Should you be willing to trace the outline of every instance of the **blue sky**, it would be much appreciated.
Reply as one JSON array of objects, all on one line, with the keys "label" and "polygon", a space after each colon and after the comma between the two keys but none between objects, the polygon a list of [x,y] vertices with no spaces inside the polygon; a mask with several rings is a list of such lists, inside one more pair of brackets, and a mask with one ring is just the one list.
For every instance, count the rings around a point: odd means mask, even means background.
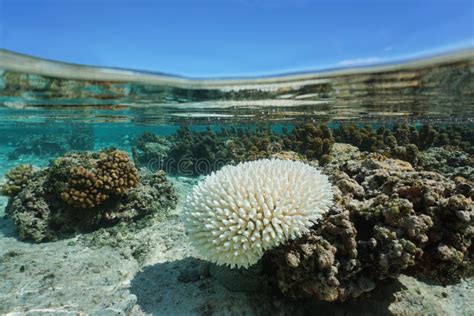
[{"label": "blue sky", "polygon": [[0,47],[11,50],[44,58],[84,64],[130,68],[191,76],[234,76],[268,74],[384,62],[449,50],[459,47],[474,46],[474,0],[376,0],[354,1],[264,0],[171,0],[167,1],[121,0],[0,0]]}]

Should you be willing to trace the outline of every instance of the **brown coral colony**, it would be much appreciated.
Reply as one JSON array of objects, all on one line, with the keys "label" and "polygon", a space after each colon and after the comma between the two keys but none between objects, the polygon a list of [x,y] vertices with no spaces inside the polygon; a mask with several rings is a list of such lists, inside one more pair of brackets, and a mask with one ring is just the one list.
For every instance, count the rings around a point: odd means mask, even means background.
[{"label": "brown coral colony", "polygon": [[114,150],[101,153],[95,165],[91,168],[86,168],[83,166],[74,167],[70,169],[70,178],[67,184],[66,190],[61,193],[62,200],[72,206],[80,208],[93,208],[103,203],[112,196],[117,196],[125,194],[128,190],[137,186],[139,182],[139,176],[138,171],[125,152]]},{"label": "brown coral colony", "polygon": [[0,194],[12,197],[19,193],[26,185],[29,179],[34,173],[34,169],[32,165],[28,165],[20,165],[10,170],[6,175],[6,177],[8,180],[6,183],[0,186]]}]

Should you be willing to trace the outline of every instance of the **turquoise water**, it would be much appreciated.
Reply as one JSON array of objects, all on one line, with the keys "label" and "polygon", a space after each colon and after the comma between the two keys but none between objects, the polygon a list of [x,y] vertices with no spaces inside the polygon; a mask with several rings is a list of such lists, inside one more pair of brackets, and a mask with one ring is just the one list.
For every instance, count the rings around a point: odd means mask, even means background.
[{"label": "turquoise water", "polygon": [[[334,153],[334,148],[349,144],[377,159],[398,159],[400,165],[410,164],[410,171],[396,175],[404,179],[411,172],[420,172],[421,183],[429,178],[425,172],[434,172],[454,186],[455,182],[464,198],[472,204],[472,192],[459,184],[459,176],[471,187],[474,179],[474,51],[467,51],[397,64],[260,78],[217,80],[189,79],[114,69],[104,69],[55,63],[0,50],[0,136],[0,183],[6,183],[8,170],[26,163],[50,173],[54,160],[71,152],[82,153],[116,149],[127,153],[130,161],[138,168],[166,171],[168,180],[177,190],[165,222],[161,215],[148,220],[147,225],[134,217],[125,221],[127,228],[118,236],[116,222],[70,231],[70,223],[57,229],[53,238],[37,239],[33,234],[24,236],[14,220],[16,210],[10,206],[8,215],[4,210],[10,198],[0,196],[0,246],[0,260],[4,260],[10,289],[24,281],[19,269],[32,262],[28,254],[36,253],[39,258],[51,257],[60,265],[68,261],[66,247],[88,254],[80,260],[101,261],[100,251],[121,258],[118,263],[130,269],[106,284],[112,287],[148,278],[145,267],[158,267],[155,272],[162,279],[161,269],[171,274],[175,263],[180,278],[195,278],[186,274],[187,265],[179,262],[199,256],[188,245],[182,224],[178,219],[187,194],[200,179],[225,165],[271,157],[296,157],[330,171],[339,168],[367,191],[349,196],[363,203],[379,193],[360,180],[365,169],[353,171],[342,162],[344,152]],[[199,298],[189,310],[172,307],[173,299],[160,296],[163,303],[143,289],[127,285],[94,303],[93,294],[87,295],[82,300],[71,295],[88,286],[80,285],[55,296],[44,283],[31,288],[31,297],[13,293],[0,285],[0,313],[31,310],[48,306],[59,309],[89,312],[111,306],[124,299],[126,293],[139,296],[136,310],[156,314],[200,314],[195,310],[222,296],[232,312],[266,313],[272,310],[250,308],[247,300],[210,282],[214,295],[201,290],[191,291],[188,281],[163,280],[178,300],[185,293]],[[71,282],[63,271],[50,286],[61,288]],[[31,272],[30,277],[41,278],[46,271],[55,270],[46,264],[36,263],[43,271]],[[467,266],[472,265],[472,247],[465,249]],[[296,307],[285,301],[281,308],[290,311]],[[424,208],[412,200],[415,212],[422,212]],[[7,259],[14,252],[23,254],[19,259]],[[224,313],[225,307],[213,307],[217,315]],[[338,177],[330,180],[344,191]],[[67,298],[74,308],[61,302],[61,295]],[[57,256],[48,252],[47,246],[57,250]],[[414,313],[432,310],[408,309]],[[387,173],[401,171],[387,167]],[[202,263],[190,259],[193,267]],[[203,275],[191,283],[208,278]],[[134,253],[127,257],[125,248]],[[265,303],[267,296],[257,297]],[[473,291],[461,290],[467,296]],[[105,209],[104,218],[110,215]]]},{"label": "turquoise water", "polygon": [[[472,51],[466,51],[439,57],[371,68],[345,69],[323,72],[250,79],[214,80],[198,80],[117,70],[108,70],[54,63],[3,51],[0,67],[0,108],[1,128],[0,143],[2,156],[14,150],[18,140],[25,141],[25,137],[53,134],[57,138],[74,138],[75,131],[87,131],[94,140],[92,148],[97,150],[111,145],[130,152],[131,141],[146,131],[169,137],[183,125],[197,131],[224,126],[248,127],[263,126],[276,130],[310,122],[322,123],[334,127],[344,123],[371,124],[375,127],[400,123],[419,125],[427,123],[434,125],[451,124],[471,127],[474,115],[473,76],[472,72],[473,62]],[[46,150],[40,155],[21,155],[19,162],[43,165],[56,155]],[[14,161],[3,158],[1,174],[14,165]],[[27,69],[40,69],[28,73]]]}]

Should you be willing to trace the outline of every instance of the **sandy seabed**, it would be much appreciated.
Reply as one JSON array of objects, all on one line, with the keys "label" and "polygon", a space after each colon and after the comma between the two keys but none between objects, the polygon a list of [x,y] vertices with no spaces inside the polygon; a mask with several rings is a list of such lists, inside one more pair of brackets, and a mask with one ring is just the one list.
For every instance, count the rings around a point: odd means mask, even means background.
[{"label": "sandy seabed", "polygon": [[[342,303],[331,303],[309,300],[297,301],[259,291],[258,280],[250,280],[243,275],[228,275],[212,265],[200,259],[187,240],[179,215],[184,197],[196,181],[184,178],[173,178],[180,202],[168,219],[154,223],[138,232],[119,245],[92,246],[83,235],[54,242],[35,244],[21,241],[17,238],[13,224],[5,215],[0,220],[0,314],[22,315],[176,315],[301,315],[321,313],[332,315],[393,314],[404,315],[419,314],[460,315],[474,315],[474,279],[465,280],[455,285],[443,286],[402,275],[397,279],[384,282],[374,291],[364,298]],[[149,245],[143,260],[138,260],[133,256],[132,242],[142,242]],[[2,211],[7,201],[2,198],[0,206]]]}]

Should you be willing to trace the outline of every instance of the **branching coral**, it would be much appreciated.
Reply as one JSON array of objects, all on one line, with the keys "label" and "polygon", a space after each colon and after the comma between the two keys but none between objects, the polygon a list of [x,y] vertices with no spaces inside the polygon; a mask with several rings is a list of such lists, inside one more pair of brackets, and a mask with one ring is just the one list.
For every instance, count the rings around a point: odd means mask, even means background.
[{"label": "branching coral", "polygon": [[102,152],[94,167],[89,169],[82,166],[74,167],[70,169],[70,177],[67,187],[61,194],[61,198],[70,205],[81,208],[92,208],[101,204],[112,196],[125,194],[131,188],[137,186],[139,179],[138,171],[130,160],[125,152],[114,150],[112,151]]},{"label": "branching coral", "polygon": [[49,167],[34,173],[29,179],[21,191],[10,198],[6,210],[7,214],[13,219],[21,239],[30,240],[37,242],[52,240],[71,233],[88,231],[126,221],[127,222],[135,221],[146,216],[165,216],[176,204],[176,195],[173,187],[162,171],[154,174],[144,170],[140,175],[128,157],[126,153],[115,150],[108,150],[97,153],[93,152],[76,152],[67,154],[52,161]]},{"label": "branching coral", "polygon": [[334,140],[330,129],[325,125],[317,125],[313,123],[308,123],[301,126],[296,126],[292,131],[290,135],[283,140],[287,148],[295,151],[304,155],[309,159],[320,158],[324,155],[328,154],[334,142]]},{"label": "branching coral", "polygon": [[247,267],[257,262],[265,251],[305,233],[329,208],[332,202],[332,192],[328,179],[315,168],[301,162],[263,159],[232,166],[227,166],[212,174],[196,186],[186,200],[183,218],[191,241],[205,258],[220,265],[224,264],[233,267]]},{"label": "branching coral", "polygon": [[8,172],[5,176],[7,179],[6,183],[2,184],[0,187],[0,194],[6,196],[13,197],[17,194],[24,188],[25,188],[35,171],[32,165],[20,165],[15,167]]},{"label": "branching coral", "polygon": [[139,179],[139,174],[133,163],[129,158],[127,153],[118,150],[114,150],[109,152],[108,151],[100,153],[99,159],[97,163],[97,176],[103,183],[104,188],[109,191],[112,195],[120,195],[125,193],[130,188],[137,186]]}]

